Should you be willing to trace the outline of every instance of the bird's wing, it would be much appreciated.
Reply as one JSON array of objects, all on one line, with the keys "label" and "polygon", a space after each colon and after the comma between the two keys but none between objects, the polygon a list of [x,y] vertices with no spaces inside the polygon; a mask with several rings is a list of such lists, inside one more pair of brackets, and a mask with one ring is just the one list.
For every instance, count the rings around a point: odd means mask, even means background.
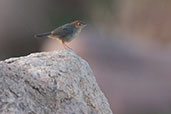
[{"label": "bird's wing", "polygon": [[64,26],[56,28],[53,32],[52,30],[52,35],[55,35],[59,37],[60,38],[65,38],[73,34],[73,29],[71,25],[64,25]]}]

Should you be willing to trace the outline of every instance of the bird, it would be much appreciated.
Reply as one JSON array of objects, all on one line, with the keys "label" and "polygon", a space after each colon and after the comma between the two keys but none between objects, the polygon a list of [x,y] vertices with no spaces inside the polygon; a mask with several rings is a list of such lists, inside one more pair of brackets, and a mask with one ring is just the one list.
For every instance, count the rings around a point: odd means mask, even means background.
[{"label": "bird", "polygon": [[70,23],[68,23],[59,27],[58,27],[50,32],[40,33],[41,34],[37,34],[33,37],[47,37],[52,39],[56,39],[60,41],[61,41],[62,44],[65,49],[71,49],[70,47],[65,44],[71,41],[77,36],[78,36],[81,31],[87,24],[84,22],[80,20],[75,20],[77,21],[74,21]]}]

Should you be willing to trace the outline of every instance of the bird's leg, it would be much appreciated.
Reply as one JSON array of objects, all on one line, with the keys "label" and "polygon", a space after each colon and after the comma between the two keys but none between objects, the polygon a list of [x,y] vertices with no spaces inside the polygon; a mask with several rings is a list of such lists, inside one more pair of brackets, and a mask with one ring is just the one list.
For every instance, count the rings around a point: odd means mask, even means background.
[{"label": "bird's leg", "polygon": [[68,46],[66,45],[64,41],[62,41],[62,45],[63,45],[65,49],[70,49],[73,50]]}]

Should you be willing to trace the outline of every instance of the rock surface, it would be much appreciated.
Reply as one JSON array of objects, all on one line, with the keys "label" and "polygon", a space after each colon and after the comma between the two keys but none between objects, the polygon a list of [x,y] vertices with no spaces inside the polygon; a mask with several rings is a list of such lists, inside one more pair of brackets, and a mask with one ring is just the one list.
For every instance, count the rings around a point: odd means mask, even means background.
[{"label": "rock surface", "polygon": [[107,100],[104,95],[101,91],[97,84],[94,76],[87,62],[82,59],[78,56],[72,51],[63,50],[58,52],[50,52],[36,53],[23,57],[13,58],[0,62],[0,114],[113,114],[110,108]]}]

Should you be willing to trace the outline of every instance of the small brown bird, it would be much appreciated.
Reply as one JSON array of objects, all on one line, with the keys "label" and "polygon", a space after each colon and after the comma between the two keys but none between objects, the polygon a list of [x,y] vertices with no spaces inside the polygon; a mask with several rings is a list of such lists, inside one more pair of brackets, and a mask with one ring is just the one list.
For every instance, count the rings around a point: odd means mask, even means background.
[{"label": "small brown bird", "polygon": [[36,34],[35,37],[46,37],[60,40],[62,44],[64,47],[65,48],[67,48],[72,49],[66,45],[65,42],[69,42],[78,35],[81,31],[86,25],[86,23],[82,21],[78,20],[75,21],[71,23],[66,24],[55,29],[53,31],[44,33]]}]

